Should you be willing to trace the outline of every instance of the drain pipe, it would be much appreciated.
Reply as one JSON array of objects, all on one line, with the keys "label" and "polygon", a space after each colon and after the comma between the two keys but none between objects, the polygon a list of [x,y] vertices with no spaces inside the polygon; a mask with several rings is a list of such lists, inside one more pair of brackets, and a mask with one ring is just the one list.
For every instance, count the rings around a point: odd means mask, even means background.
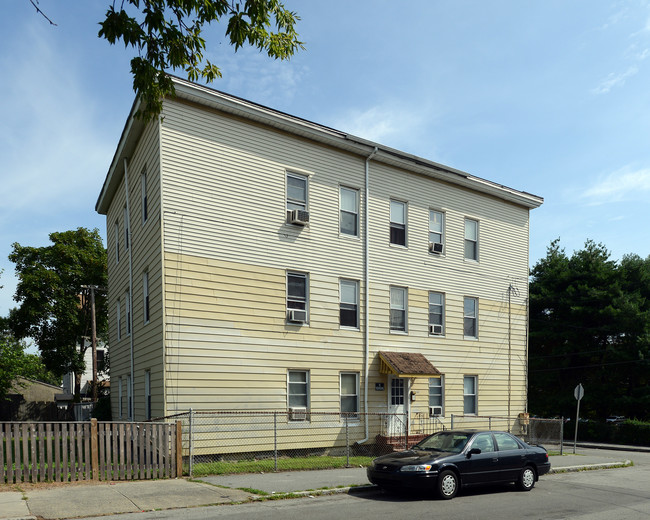
[{"label": "drain pipe", "polygon": [[378,152],[378,148],[374,146],[374,149],[365,161],[364,212],[364,303],[365,315],[364,338],[364,400],[365,426],[364,430],[365,434],[364,440],[356,441],[360,444],[365,443],[369,437],[368,414],[368,398],[369,356],[369,313],[370,309],[369,304],[369,282],[370,278],[369,273],[369,183],[369,163]]},{"label": "drain pipe", "polygon": [[126,217],[127,222],[125,221],[127,232],[129,259],[129,298],[128,307],[130,310],[129,316],[130,342],[130,369],[131,373],[129,390],[131,397],[129,405],[129,413],[131,421],[134,421],[135,396],[134,393],[134,381],[135,377],[134,370],[134,338],[133,317],[134,313],[133,304],[133,279],[132,256],[133,245],[130,221],[129,190],[128,179],[128,163],[126,158],[124,158],[124,172],[125,194]]}]

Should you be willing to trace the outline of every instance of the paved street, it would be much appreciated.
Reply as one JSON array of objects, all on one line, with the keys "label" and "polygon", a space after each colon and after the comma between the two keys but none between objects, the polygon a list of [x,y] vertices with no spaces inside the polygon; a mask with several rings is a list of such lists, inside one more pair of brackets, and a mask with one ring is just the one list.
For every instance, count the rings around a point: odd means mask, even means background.
[{"label": "paved street", "polygon": [[[495,519],[503,520],[542,519],[636,520],[650,517],[650,453],[627,453],[635,463],[634,467],[594,471],[574,472],[544,476],[532,491],[527,493],[518,492],[511,486],[486,487],[467,490],[452,501],[444,501],[416,495],[397,496],[375,492],[321,497],[263,501],[232,506],[216,506],[122,515],[100,517],[104,520],[111,518],[123,520],[175,519],[192,520],[215,518],[243,519],[248,518],[294,520],[322,520],[336,518],[380,519],[420,518],[434,516],[448,520]],[[620,457],[622,453],[597,450],[592,453],[604,456]]]}]

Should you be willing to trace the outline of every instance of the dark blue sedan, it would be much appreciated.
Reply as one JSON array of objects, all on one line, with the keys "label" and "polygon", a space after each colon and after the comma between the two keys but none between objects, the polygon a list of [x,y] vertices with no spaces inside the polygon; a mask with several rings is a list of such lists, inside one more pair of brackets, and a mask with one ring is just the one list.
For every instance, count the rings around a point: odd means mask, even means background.
[{"label": "dark blue sedan", "polygon": [[385,489],[422,489],[436,492],[440,498],[451,499],[456,495],[461,487],[481,484],[514,482],[521,491],[530,491],[541,475],[549,472],[550,464],[546,448],[529,445],[510,433],[497,431],[454,430],[440,432],[426,438],[409,450],[385,455],[375,459],[367,470],[369,481]]}]

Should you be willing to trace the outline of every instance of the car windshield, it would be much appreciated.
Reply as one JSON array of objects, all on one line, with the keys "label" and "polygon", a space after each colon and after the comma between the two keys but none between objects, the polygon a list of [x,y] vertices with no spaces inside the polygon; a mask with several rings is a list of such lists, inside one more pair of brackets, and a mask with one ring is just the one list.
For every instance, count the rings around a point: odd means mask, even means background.
[{"label": "car windshield", "polygon": [[471,435],[466,433],[440,432],[425,439],[416,445],[414,449],[433,451],[442,451],[447,452],[460,453],[466,445]]}]

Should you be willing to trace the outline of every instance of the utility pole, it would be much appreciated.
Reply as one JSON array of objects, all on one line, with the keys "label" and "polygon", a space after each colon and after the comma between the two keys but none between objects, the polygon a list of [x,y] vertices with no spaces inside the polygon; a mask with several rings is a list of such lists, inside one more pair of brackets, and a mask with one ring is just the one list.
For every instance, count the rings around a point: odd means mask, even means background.
[{"label": "utility pole", "polygon": [[93,378],[92,393],[92,398],[93,402],[97,402],[97,388],[98,384],[97,379],[97,345],[96,322],[95,292],[95,290],[104,290],[96,285],[82,285],[82,288],[90,290],[91,300],[91,326],[92,334],[91,338],[92,352]]}]

